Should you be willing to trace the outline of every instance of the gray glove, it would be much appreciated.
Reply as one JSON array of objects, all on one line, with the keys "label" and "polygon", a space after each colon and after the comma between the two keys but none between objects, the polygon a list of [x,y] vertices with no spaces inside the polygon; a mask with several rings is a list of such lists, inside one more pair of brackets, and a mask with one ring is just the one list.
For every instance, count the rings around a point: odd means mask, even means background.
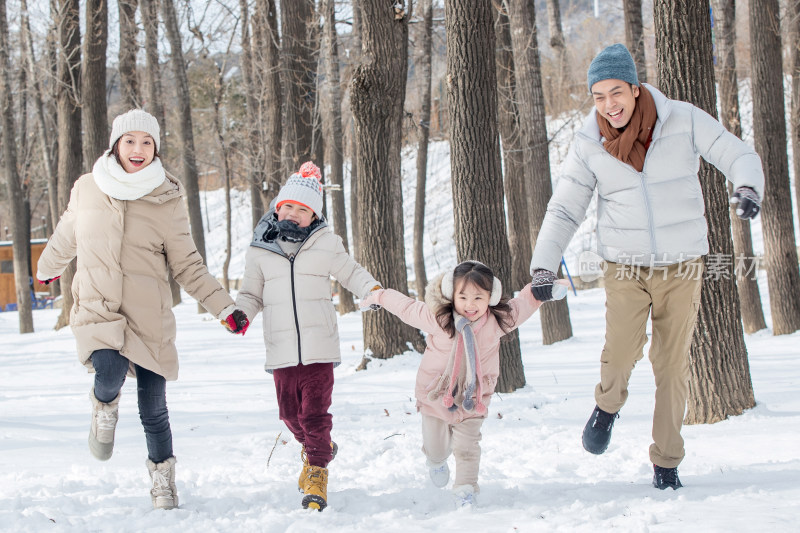
[{"label": "gray glove", "polygon": [[556,279],[556,275],[551,271],[544,269],[536,269],[532,275],[531,290],[535,299],[542,302],[548,301],[553,299],[553,285]]},{"label": "gray glove", "polygon": [[742,219],[752,219],[756,217],[760,210],[760,201],[755,191],[749,187],[743,186],[736,189],[730,200],[731,204],[737,205],[736,212],[737,216]]}]

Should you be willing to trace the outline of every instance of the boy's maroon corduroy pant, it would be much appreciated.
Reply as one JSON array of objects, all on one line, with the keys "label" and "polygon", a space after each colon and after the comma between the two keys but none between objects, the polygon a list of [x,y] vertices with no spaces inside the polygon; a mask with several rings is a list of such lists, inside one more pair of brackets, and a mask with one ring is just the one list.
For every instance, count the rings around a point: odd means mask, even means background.
[{"label": "boy's maroon corduroy pant", "polygon": [[273,370],[273,375],[279,407],[279,417],[293,434],[297,441],[304,445],[309,463],[314,466],[326,467],[332,458],[331,438],[332,416],[328,411],[331,404],[334,379],[333,363],[317,363],[309,365],[301,365]]}]

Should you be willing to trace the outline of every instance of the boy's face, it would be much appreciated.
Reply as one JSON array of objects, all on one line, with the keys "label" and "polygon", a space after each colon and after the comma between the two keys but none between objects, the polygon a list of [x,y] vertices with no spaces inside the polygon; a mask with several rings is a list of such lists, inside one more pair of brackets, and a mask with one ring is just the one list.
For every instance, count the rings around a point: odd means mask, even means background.
[{"label": "boy's face", "polygon": [[312,210],[303,205],[289,202],[285,202],[278,208],[278,221],[288,220],[298,225],[298,227],[304,228],[310,225],[313,219],[314,214]]},{"label": "boy's face", "polygon": [[609,121],[612,126],[618,129],[624,128],[629,123],[636,105],[636,99],[639,94],[639,87],[617,79],[609,79],[596,82],[591,89],[593,100],[598,113]]}]

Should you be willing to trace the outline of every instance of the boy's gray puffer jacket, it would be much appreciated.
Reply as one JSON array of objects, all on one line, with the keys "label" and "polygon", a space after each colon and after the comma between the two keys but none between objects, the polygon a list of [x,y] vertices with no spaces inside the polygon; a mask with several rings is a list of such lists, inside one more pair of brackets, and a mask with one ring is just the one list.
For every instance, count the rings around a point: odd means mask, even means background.
[{"label": "boy's gray puffer jacket", "polygon": [[565,248],[584,218],[594,191],[598,192],[597,219],[597,252],[607,261],[646,266],[663,266],[708,254],[707,230],[701,186],[698,175],[700,156],[719,169],[736,187],[749,186],[763,199],[764,177],[760,158],[753,149],[729,132],[713,117],[689,103],[668,99],[652,86],[644,84],[654,98],[658,115],[642,173],[612,156],[604,147],[593,109],[576,136],[547,210],[531,261],[531,270],[544,269],[556,272]]},{"label": "boy's gray puffer jacket", "polygon": [[276,241],[276,232],[268,229],[275,219],[272,207],[256,226],[253,240],[247,252],[245,270],[241,287],[235,304],[253,320],[259,312],[263,313],[263,328],[266,351],[265,370],[270,371],[274,369],[306,364],[341,361],[336,312],[332,300],[331,275],[357,297],[364,297],[379,283],[347,253],[340,237],[332,232],[323,219],[317,223],[294,257],[287,257]]}]

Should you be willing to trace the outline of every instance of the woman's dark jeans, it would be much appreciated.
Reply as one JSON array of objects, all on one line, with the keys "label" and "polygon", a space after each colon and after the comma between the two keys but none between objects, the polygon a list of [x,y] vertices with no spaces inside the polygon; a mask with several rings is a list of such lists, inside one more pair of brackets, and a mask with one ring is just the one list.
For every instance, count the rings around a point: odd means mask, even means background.
[{"label": "woman's dark jeans", "polygon": [[[155,463],[159,463],[173,456],[172,437],[166,401],[166,378],[134,364],[136,375],[140,419],[145,433],[149,459]],[[94,395],[100,402],[108,403],[117,397],[125,381],[130,362],[116,350],[102,349],[93,352],[91,358],[95,373]]]}]

